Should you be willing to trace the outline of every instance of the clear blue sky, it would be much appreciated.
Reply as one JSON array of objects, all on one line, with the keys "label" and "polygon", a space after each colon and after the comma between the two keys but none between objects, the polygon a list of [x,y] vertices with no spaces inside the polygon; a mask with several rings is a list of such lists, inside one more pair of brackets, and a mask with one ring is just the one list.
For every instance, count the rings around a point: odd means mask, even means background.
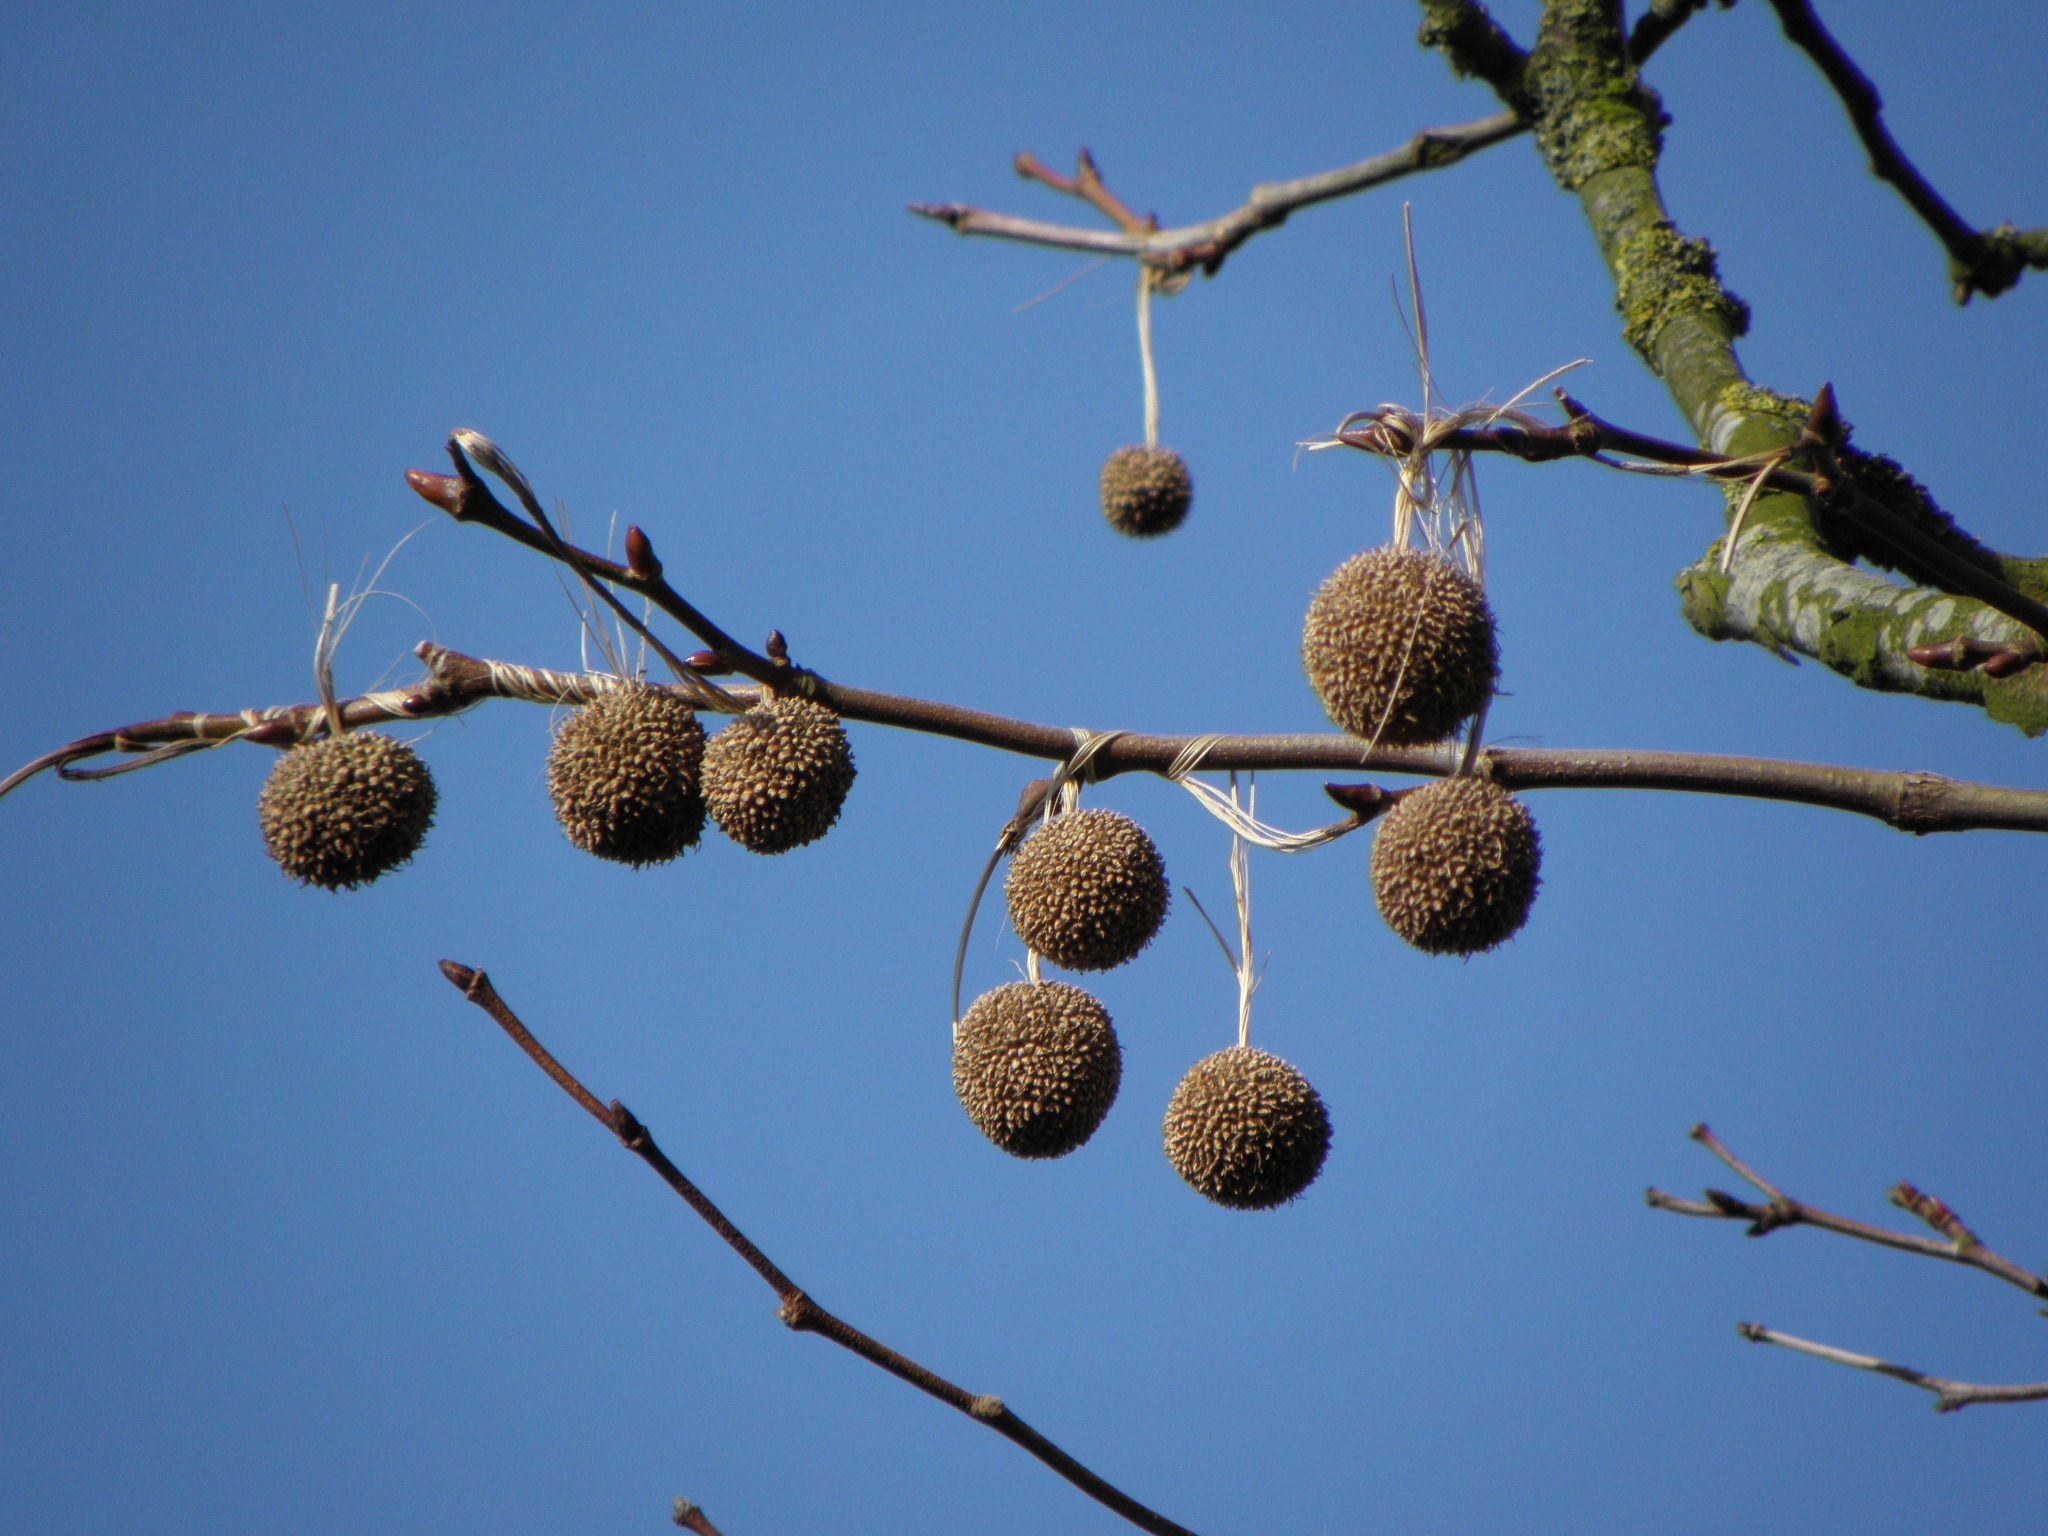
[{"label": "clear blue sky", "polygon": [[[945,1003],[953,940],[982,856],[1034,764],[934,739],[857,729],[860,783],[829,840],[776,861],[722,843],[640,875],[577,855],[548,814],[543,710],[500,704],[422,733],[444,810],[414,868],[347,898],[291,887],[263,857],[253,807],[270,755],[244,747],[95,786],[37,782],[1,805],[0,1525],[44,1532],[654,1531],[684,1492],[730,1532],[1123,1529],[1006,1443],[774,1317],[771,1295],[438,978],[441,956],[479,964],[599,1095],[622,1097],[737,1221],[825,1305],[1036,1424],[1139,1497],[1205,1533],[1863,1532],[2038,1519],[2044,1407],[1938,1417],[1907,1387],[1740,1343],[1745,1317],[1968,1380],[2040,1379],[2040,1322],[2024,1298],[1980,1276],[1795,1232],[1763,1242],[1644,1210],[1641,1189],[1729,1182],[1685,1131],[1703,1118],[1799,1196],[1879,1222],[1893,1180],[1921,1182],[2022,1262],[2047,1258],[2036,840],[1987,832],[1919,840],[1812,809],[1675,796],[1540,794],[1547,883],[1521,938],[1468,964],[1408,952],[1371,912],[1364,838],[1255,866],[1259,1041],[1311,1075],[1337,1127],[1326,1174],[1298,1206],[1260,1217],[1208,1207],[1160,1157],[1159,1114],[1184,1067],[1231,1039],[1235,992],[1187,902],[1137,964],[1100,982],[1127,1053],[1122,1102],[1086,1149],[1055,1165],[1013,1163],[979,1139],[950,1091]],[[1128,269],[1081,272],[1077,258],[952,238],[902,205],[954,199],[1060,219],[1082,212],[1007,171],[1020,147],[1064,167],[1084,142],[1131,201],[1177,223],[1495,107],[1414,45],[1406,6],[104,6],[14,7],[0,59],[0,140],[6,766],[126,720],[310,698],[313,630],[298,571],[346,585],[417,527],[340,659],[343,690],[410,673],[418,639],[538,665],[578,665],[574,616],[541,560],[435,516],[402,483],[458,425],[488,431],[584,535],[642,523],[684,591],[742,636],[777,627],[827,676],[1063,724],[1187,731],[1321,729],[1296,653],[1306,597],[1337,561],[1384,536],[1389,479],[1374,463],[1294,450],[1349,411],[1417,393],[1389,288],[1412,199],[1444,392],[1496,398],[1580,355],[1574,392],[1614,420],[1675,433],[1677,414],[1623,345],[1589,234],[1522,140],[1441,175],[1301,215],[1155,314],[1166,427],[1199,485],[1189,526],[1157,546],[1115,541],[1093,508],[1098,464],[1143,428]],[[1992,545],[2039,551],[2038,423],[2048,281],[1956,310],[1936,243],[1865,170],[1837,104],[1759,3],[1697,17],[1652,70],[1671,112],[1666,193],[1755,311],[1749,370],[1787,391],[1833,381],[1864,445],[1899,456]],[[1964,709],[1879,697],[1686,629],[1670,581],[1718,532],[1718,496],[1572,466],[1485,465],[1491,574],[1506,660],[1497,741],[1755,753],[2040,785],[2043,748]],[[1884,89],[1895,131],[1969,219],[2048,221],[2048,19],[2034,6],[1835,4],[1829,19]],[[1179,789],[1122,779],[1094,795],[1151,826],[1174,880],[1225,906],[1227,839]],[[1329,819],[1317,779],[1267,778],[1261,809],[1294,828]],[[1022,952],[985,913],[968,988],[1007,980]]]}]

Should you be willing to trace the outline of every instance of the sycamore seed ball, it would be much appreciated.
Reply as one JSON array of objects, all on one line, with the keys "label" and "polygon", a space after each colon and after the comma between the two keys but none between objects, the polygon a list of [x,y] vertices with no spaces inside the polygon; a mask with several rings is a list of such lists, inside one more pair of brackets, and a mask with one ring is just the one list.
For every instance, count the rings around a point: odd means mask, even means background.
[{"label": "sycamore seed ball", "polygon": [[736,717],[708,744],[704,762],[704,793],[712,818],[727,836],[753,852],[777,855],[816,840],[833,827],[856,775],[847,735],[834,711],[797,695],[767,697],[745,714]]},{"label": "sycamore seed ball", "polygon": [[1296,1198],[1316,1179],[1324,1163],[1331,1138],[1331,1124],[1319,1094],[1300,1072],[1280,1058],[1247,1045],[1215,1053],[1191,1067],[1172,1097],[1164,1122],[1165,1151],[1176,1171],[1196,1191],[1217,1204],[1238,1209],[1268,1209]]},{"label": "sycamore seed ball", "polygon": [[259,797],[259,819],[267,851],[285,874],[303,883],[334,890],[354,889],[407,862],[421,844],[433,820],[437,796],[428,767],[410,747],[380,733],[356,732],[289,749],[274,766]]},{"label": "sycamore seed ball", "polygon": [[1156,537],[1171,532],[1185,520],[1192,502],[1192,480],[1184,458],[1172,450],[1138,446],[1119,449],[1108,458],[1101,473],[1101,497],[1104,516],[1116,530],[1134,538]]},{"label": "sycamore seed ball", "polygon": [[1523,927],[1539,883],[1540,838],[1527,808],[1507,791],[1488,779],[1465,776],[1443,780],[1403,796],[1383,819],[1376,833],[1370,867],[1378,909],[1391,928],[1408,943],[1429,953],[1469,955],[1496,947]]},{"label": "sycamore seed ball", "polygon": [[960,1102],[977,1127],[1001,1150],[1022,1158],[1052,1158],[1070,1153],[1089,1139],[1113,1105],[1121,1081],[1121,1050],[1109,1016],[1099,1001],[1079,988],[1057,981],[1020,981],[999,987],[977,999],[961,1022],[953,1051],[953,1080]]},{"label": "sycamore seed ball", "polygon": [[1392,745],[1422,745],[1440,741],[1489,700],[1499,671],[1494,619],[1483,592],[1468,576],[1437,556],[1409,548],[1385,547],[1364,551],[1338,568],[1315,595],[1305,620],[1302,648],[1307,676],[1333,722],[1355,736]]},{"label": "sycamore seed ball", "polygon": [[1150,837],[1129,817],[1108,809],[1085,809],[1062,815],[1032,831],[1014,854],[1005,886],[1012,926],[1028,947],[1064,970],[1103,971],[1126,963],[1148,944],[1162,925],[1171,898],[1162,860]]},{"label": "sycamore seed ball", "polygon": [[602,694],[567,718],[557,732],[548,758],[548,787],[560,823],[573,844],[596,856],[636,867],[673,860],[700,840],[705,814],[700,786],[705,737],[692,707],[676,694],[636,683]]}]

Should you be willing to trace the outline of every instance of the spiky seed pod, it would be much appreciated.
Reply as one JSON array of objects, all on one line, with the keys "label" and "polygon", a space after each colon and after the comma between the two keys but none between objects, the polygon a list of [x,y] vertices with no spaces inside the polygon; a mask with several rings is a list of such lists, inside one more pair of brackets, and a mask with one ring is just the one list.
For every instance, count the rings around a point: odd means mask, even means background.
[{"label": "spiky seed pod", "polygon": [[1163,1123],[1167,1159],[1188,1184],[1212,1202],[1238,1209],[1267,1209],[1294,1199],[1314,1181],[1323,1166],[1331,1138],[1331,1124],[1320,1095],[1299,1071],[1278,1057],[1246,1045],[1216,1052],[1191,1067],[1172,1097]]},{"label": "spiky seed pod", "polygon": [[1058,981],[1018,981],[996,988],[977,999],[961,1022],[953,1052],[953,1080],[959,1100],[978,1128],[1001,1150],[1023,1158],[1058,1158],[1088,1141],[1114,1103],[1121,1080],[1122,1050],[1104,1005],[1082,989]]},{"label": "spiky seed pod", "polygon": [[600,695],[568,717],[556,733],[548,758],[548,787],[559,821],[572,843],[595,856],[637,867],[673,860],[700,840],[705,814],[701,785],[706,736],[690,704],[674,693],[635,683]]},{"label": "spiky seed pod", "polygon": [[856,773],[846,733],[837,715],[825,706],[793,694],[767,697],[745,714],[736,717],[708,744],[704,764],[705,797],[714,821],[732,840],[757,853],[778,854],[820,839],[835,823]]},{"label": "spiky seed pod", "polygon": [[1170,449],[1136,446],[1119,449],[1106,460],[1101,475],[1101,499],[1104,516],[1117,531],[1137,538],[1156,537],[1173,531],[1185,520],[1192,503],[1192,480],[1184,458]]},{"label": "spiky seed pod", "polygon": [[1407,548],[1383,547],[1365,551],[1342,564],[1315,594],[1305,620],[1302,651],[1308,677],[1333,722],[1355,736],[1392,745],[1423,745],[1441,740],[1489,700],[1499,671],[1494,618],[1480,586],[1438,556]]},{"label": "spiky seed pod", "polygon": [[286,874],[301,882],[333,890],[354,889],[407,862],[420,846],[433,820],[438,796],[426,765],[409,746],[375,732],[355,732],[292,748],[275,764],[259,796],[259,819],[267,851]]},{"label": "spiky seed pod", "polygon": [[1056,965],[1074,971],[1104,971],[1128,962],[1148,944],[1162,925],[1171,897],[1161,857],[1149,836],[1129,817],[1108,809],[1085,809],[1062,815],[1034,830],[1014,853],[1005,886],[1012,926],[1026,945]]},{"label": "spiky seed pod", "polygon": [[1462,776],[1443,780],[1404,795],[1384,817],[1375,835],[1370,866],[1378,910],[1392,929],[1409,944],[1430,953],[1468,955],[1495,948],[1523,926],[1539,884],[1540,838],[1528,809],[1505,789],[1485,778]]}]

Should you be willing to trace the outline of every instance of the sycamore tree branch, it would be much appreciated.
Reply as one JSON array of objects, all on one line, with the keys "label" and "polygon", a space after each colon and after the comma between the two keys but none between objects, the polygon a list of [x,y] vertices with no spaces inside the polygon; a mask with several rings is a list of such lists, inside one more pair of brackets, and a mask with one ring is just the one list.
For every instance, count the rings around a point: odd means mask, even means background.
[{"label": "sycamore tree branch", "polygon": [[[992,237],[1100,256],[1134,258],[1167,275],[1214,274],[1234,251],[1257,234],[1280,226],[1294,211],[1357,193],[1415,173],[1448,166],[1479,150],[1526,131],[1527,121],[1511,111],[1481,119],[1422,131],[1394,149],[1356,163],[1292,180],[1259,184],[1240,207],[1203,223],[1159,230],[1155,221],[1123,222],[1114,230],[1056,224],[960,204],[911,203],[908,211],[947,225],[962,235]],[[1063,190],[1074,190],[1046,174],[1041,163],[1027,153],[1017,157],[1020,173]],[[1084,163],[1092,169],[1093,161],[1083,150]]]},{"label": "sycamore tree branch", "polygon": [[1769,0],[1788,39],[1808,54],[1839,98],[1870,159],[1871,171],[1891,184],[1946,248],[1956,301],[1966,303],[1975,292],[1992,298],[2015,285],[2027,267],[2048,268],[2048,228],[2019,231],[2010,222],[1985,231],[1973,228],[1929,182],[1905,154],[1882,119],[1883,102],[1877,88],[1845,52],[1819,18],[1809,0]]},{"label": "sycamore tree branch", "polygon": [[1891,1377],[1935,1394],[1936,1412],[1952,1412],[1977,1403],[2011,1403],[2048,1400],[2048,1382],[2001,1385],[1968,1383],[1930,1375],[1907,1366],[1789,1335],[1752,1321],[1737,1324],[1738,1333],[1748,1341],[1773,1345],[1833,1363]]},{"label": "sycamore tree branch", "polygon": [[[1558,186],[1579,200],[1613,280],[1625,338],[1671,393],[1704,451],[1752,464],[1805,451],[1810,408],[1752,385],[1739,363],[1734,343],[1749,327],[1749,309],[1720,282],[1711,245],[1682,234],[1665,207],[1656,177],[1665,118],[1656,97],[1643,85],[1614,0],[1549,0],[1511,96],[1493,81],[1504,101],[1528,103],[1539,148]],[[1732,560],[1719,543],[1679,579],[1683,614],[1708,638],[1749,640],[1783,657],[1812,656],[1862,686],[1971,703],[2033,735],[2048,728],[2048,685],[2034,666],[2003,674],[1977,666],[1926,664],[1915,657],[2036,654],[2040,641],[2015,626],[2011,606],[1948,591],[1910,556],[1898,566],[1916,585],[1903,587],[1855,567],[1858,552],[1836,542],[1825,497],[1775,488],[1754,496],[1730,488]],[[1863,465],[1834,480],[1884,482],[1878,503],[1915,503],[1897,521],[1937,521],[1906,488],[1918,486],[1887,460],[1863,455]],[[2032,586],[2040,597],[2040,563],[1992,556],[1993,576],[2003,587]],[[1974,550],[1977,546],[1951,524],[1931,535]]]},{"label": "sycamore tree branch", "polygon": [[[1880,1227],[1814,1207],[1791,1197],[1740,1158],[1702,1122],[1690,1134],[1765,1198],[1759,1202],[1709,1187],[1700,1201],[1676,1197],[1654,1187],[1646,1190],[1646,1202],[1654,1209],[1685,1216],[1747,1223],[1747,1236],[1760,1238],[1783,1228],[1804,1226],[1881,1247],[1976,1269],[2039,1300],[2048,1301],[2048,1278],[1988,1248],[1946,1202],[1902,1180],[1889,1191],[1889,1200],[1936,1232],[1935,1239]],[[2048,1383],[1984,1386],[1931,1376],[1908,1367],[1782,1334],[1755,1323],[1740,1323],[1737,1327],[1745,1339],[1777,1345],[1836,1363],[1883,1374],[1935,1393],[1938,1411],[1951,1411],[1974,1403],[2048,1400]]]},{"label": "sycamore tree branch", "polygon": [[[969,1392],[855,1328],[817,1303],[767,1256],[677,1167],[656,1143],[650,1131],[617,1099],[605,1105],[547,1050],[496,991],[484,971],[446,960],[439,965],[446,979],[492,1019],[545,1074],[669,1186],[760,1277],[778,1297],[777,1317],[790,1329],[823,1337],[1003,1436],[1132,1525],[1158,1536],[1193,1536],[1187,1529],[1148,1508],[1099,1476],[1013,1413],[997,1396]],[[695,1506],[679,1499],[675,1517],[680,1525]]]},{"label": "sycamore tree branch", "polygon": [[[1859,814],[1909,833],[1996,829],[2048,833],[2048,790],[1971,783],[1931,773],[1668,751],[1491,747],[1480,753],[1479,770],[1510,790],[1589,789],[1698,793],[1773,800]],[[1021,720],[953,704],[836,683],[808,674],[814,696],[847,719],[959,740],[1053,763],[1068,761],[1091,736],[1108,738],[1094,748],[1087,771],[1097,780],[1133,772],[1167,775],[1198,745],[1200,769],[1445,776],[1458,771],[1464,752],[1455,742],[1436,747],[1367,749],[1357,738],[1333,732],[1283,735],[1157,734],[1118,730],[1091,731]],[[460,713],[492,698],[556,706],[581,704],[623,685],[620,679],[477,658],[424,642],[416,650],[429,674],[415,685],[338,701],[345,727],[424,721]],[[173,755],[239,741],[283,749],[318,732],[325,719],[323,705],[304,704],[212,714],[180,712],[89,736],[44,755],[0,783],[0,796],[46,770],[70,779],[99,779],[122,769],[81,769],[81,763],[113,754],[135,754],[139,767]],[[746,708],[760,697],[758,686],[737,686],[711,707],[686,683],[673,689],[699,707]],[[1380,797],[1339,784],[1336,797],[1364,825]]]}]

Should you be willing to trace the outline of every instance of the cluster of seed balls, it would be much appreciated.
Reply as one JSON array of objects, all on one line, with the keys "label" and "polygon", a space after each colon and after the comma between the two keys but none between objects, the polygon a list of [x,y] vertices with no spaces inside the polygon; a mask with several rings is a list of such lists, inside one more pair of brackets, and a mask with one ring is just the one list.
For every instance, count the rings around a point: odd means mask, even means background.
[{"label": "cluster of seed balls", "polygon": [[[596,856],[636,867],[673,860],[699,842],[707,814],[729,838],[754,852],[776,855],[817,840],[834,825],[856,773],[840,719],[824,705],[793,695],[767,696],[708,741],[691,705],[670,691],[628,682],[572,713],[556,734],[548,759],[548,788],[560,823],[573,844]],[[378,732],[356,732],[292,748],[277,762],[258,801],[265,846],[287,876],[332,890],[357,888],[402,865],[417,851],[432,821],[437,796],[426,766],[412,749]]]},{"label": "cluster of seed balls", "polygon": [[[1401,746],[1426,745],[1445,739],[1490,700],[1499,671],[1494,619],[1481,587],[1445,559],[1410,547],[1368,549],[1339,567],[1314,596],[1305,621],[1302,648],[1308,677],[1334,724],[1367,742]],[[1371,868],[1376,903],[1388,925],[1409,944],[1430,953],[1469,955],[1496,947],[1522,928],[1539,884],[1540,840],[1527,808],[1492,780],[1467,775],[1403,793],[1376,832]]]},{"label": "cluster of seed balls", "polygon": [[[952,1071],[957,1095],[973,1123],[1001,1150],[1023,1158],[1061,1157],[1086,1143],[1110,1111],[1121,1083],[1122,1055],[1112,1021],[1100,1000],[1071,983],[1016,981],[985,993],[968,1009],[956,1033]],[[1115,811],[1088,809],[1057,816],[1033,831],[1014,853],[1005,888],[1011,923],[1031,950],[1067,970],[1102,971],[1127,963],[1151,942],[1166,917],[1170,894],[1163,863],[1150,837],[1133,820]],[[1299,1195],[1319,1173],[1329,1141],[1329,1123],[1319,1096],[1293,1068],[1260,1051],[1238,1046],[1198,1062],[1176,1090],[1165,1117],[1166,1155],[1185,1181],[1214,1202],[1240,1208],[1268,1208]]]}]

